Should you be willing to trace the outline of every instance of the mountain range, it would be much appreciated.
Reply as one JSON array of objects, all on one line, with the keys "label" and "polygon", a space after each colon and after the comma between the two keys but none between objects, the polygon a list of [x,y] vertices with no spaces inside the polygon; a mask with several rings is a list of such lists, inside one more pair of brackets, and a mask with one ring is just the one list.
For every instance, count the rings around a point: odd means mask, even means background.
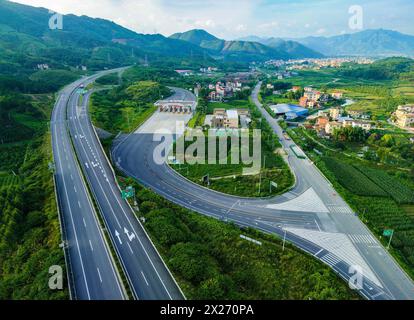
[{"label": "mountain range", "polygon": [[239,39],[234,41],[228,41],[220,39],[203,30],[196,29],[181,33],[177,33],[170,36],[171,39],[183,40],[199,46],[202,48],[207,50],[212,56],[220,56],[229,59],[233,58],[238,59],[241,57],[252,60],[275,59],[310,58],[319,58],[323,56],[322,54],[310,49],[299,43],[294,41],[287,41],[280,39],[276,41],[256,41]]},{"label": "mountain range", "polygon": [[32,68],[41,63],[48,63],[55,67],[84,65],[94,69],[131,64],[144,61],[147,56],[153,61],[158,60],[166,61],[173,58],[191,60],[201,59],[214,62],[212,58],[205,54],[205,50],[188,42],[170,39],[161,35],[145,35],[134,32],[107,20],[90,18],[86,16],[63,15],[63,30],[50,30],[49,25],[49,20],[52,16],[47,9],[28,6],[7,1],[0,0],[0,73],[13,73],[18,72],[23,68]]},{"label": "mountain range", "polygon": [[[291,46],[297,46],[298,42],[306,48],[320,53],[326,56],[414,56],[414,36],[400,33],[396,31],[380,29],[374,30],[366,30],[359,32],[329,37],[309,37],[285,40],[278,38],[263,38],[255,36],[249,36],[238,40],[258,42],[271,47],[284,42]],[[288,48],[285,48],[285,51],[289,52]]]}]

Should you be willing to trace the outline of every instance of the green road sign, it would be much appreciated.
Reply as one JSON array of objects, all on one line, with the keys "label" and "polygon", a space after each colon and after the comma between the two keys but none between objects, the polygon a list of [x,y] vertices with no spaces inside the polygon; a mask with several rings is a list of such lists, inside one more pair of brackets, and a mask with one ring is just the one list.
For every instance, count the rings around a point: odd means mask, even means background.
[{"label": "green road sign", "polygon": [[392,230],[391,230],[387,229],[389,230],[384,230],[383,235],[383,236],[387,237],[391,237],[393,235],[394,231]]},{"label": "green road sign", "polygon": [[122,191],[121,194],[123,199],[125,200],[129,198],[133,198],[135,195],[135,189],[132,187],[128,187],[127,189]]}]

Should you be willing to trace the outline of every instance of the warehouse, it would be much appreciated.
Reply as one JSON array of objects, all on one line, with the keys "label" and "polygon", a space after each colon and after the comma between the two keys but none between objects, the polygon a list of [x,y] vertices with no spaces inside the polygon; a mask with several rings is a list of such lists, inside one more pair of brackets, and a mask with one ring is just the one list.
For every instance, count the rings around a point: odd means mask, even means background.
[{"label": "warehouse", "polygon": [[301,117],[305,117],[309,114],[308,110],[299,106],[291,104],[280,104],[276,105],[273,105],[269,107],[273,112],[277,116],[283,116],[288,120],[293,120]]}]

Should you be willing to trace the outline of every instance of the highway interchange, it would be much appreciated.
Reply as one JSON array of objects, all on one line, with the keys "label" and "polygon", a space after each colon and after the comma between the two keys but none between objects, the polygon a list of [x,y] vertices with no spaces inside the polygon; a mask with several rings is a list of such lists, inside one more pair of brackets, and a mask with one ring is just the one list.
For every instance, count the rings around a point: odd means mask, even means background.
[{"label": "highway interchange", "polygon": [[[363,274],[363,280],[359,293],[368,299],[414,299],[414,284],[318,170],[309,159],[298,159],[290,148],[293,142],[283,136],[280,126],[262,107],[258,99],[259,84],[254,91],[252,97],[259,109],[278,135],[287,154],[286,158],[297,180],[293,189],[285,194],[271,199],[246,199],[222,194],[194,184],[177,173],[165,163],[161,165],[154,163],[153,152],[159,143],[154,141],[154,132],[164,126],[174,132],[176,121],[188,122],[192,116],[157,112],[134,133],[118,138],[112,150],[112,158],[120,170],[167,199],[183,207],[220,220],[233,222],[243,227],[252,227],[262,231],[280,236],[331,267],[337,274],[347,281],[353,278],[356,266]],[[102,148],[89,118],[87,107],[91,92],[83,95],[79,88],[86,86],[107,73],[122,70],[104,71],[92,77],[82,79],[64,88],[60,93],[53,112],[51,124],[53,152],[55,161],[55,179],[70,279],[72,298],[83,300],[120,300],[131,298],[149,300],[182,300],[184,296],[129,204],[123,200],[112,168]],[[195,96],[184,90],[176,88],[172,100],[196,101]],[[129,298],[120,276],[120,271],[125,275],[133,296]],[[108,240],[114,249],[114,258],[110,253]],[[121,271],[116,267],[115,258],[121,263]],[[99,217],[103,222],[102,228]]]},{"label": "highway interchange", "polygon": [[[414,285],[409,278],[318,170],[309,159],[298,159],[290,148],[294,143],[285,138],[279,125],[262,107],[257,97],[260,85],[255,88],[252,98],[266,119],[277,133],[284,148],[288,155],[287,159],[296,177],[296,185],[292,190],[281,196],[270,199],[247,199],[222,194],[192,183],[177,173],[165,163],[161,165],[155,163],[152,153],[160,142],[154,142],[152,129],[160,129],[160,113],[158,112],[134,133],[120,139],[116,142],[112,151],[112,156],[118,168],[126,174],[165,198],[179,205],[199,213],[225,221],[231,221],[241,226],[252,227],[265,232],[278,235],[327,264],[346,281],[354,279],[355,271],[359,270],[363,280],[359,289],[360,294],[369,299],[375,300],[388,299],[414,299]],[[169,124],[164,115],[162,124],[170,131],[175,127],[175,120],[188,121],[188,119],[171,113]]]}]

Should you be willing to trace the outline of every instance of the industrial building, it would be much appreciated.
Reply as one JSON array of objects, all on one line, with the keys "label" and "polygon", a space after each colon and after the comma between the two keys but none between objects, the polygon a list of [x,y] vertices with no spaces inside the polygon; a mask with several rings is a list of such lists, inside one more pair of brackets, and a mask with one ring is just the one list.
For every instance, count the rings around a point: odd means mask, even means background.
[{"label": "industrial building", "polygon": [[293,120],[301,117],[305,117],[309,114],[308,110],[299,106],[290,104],[279,104],[277,105],[273,105],[269,107],[276,116],[283,116],[288,120]]}]

